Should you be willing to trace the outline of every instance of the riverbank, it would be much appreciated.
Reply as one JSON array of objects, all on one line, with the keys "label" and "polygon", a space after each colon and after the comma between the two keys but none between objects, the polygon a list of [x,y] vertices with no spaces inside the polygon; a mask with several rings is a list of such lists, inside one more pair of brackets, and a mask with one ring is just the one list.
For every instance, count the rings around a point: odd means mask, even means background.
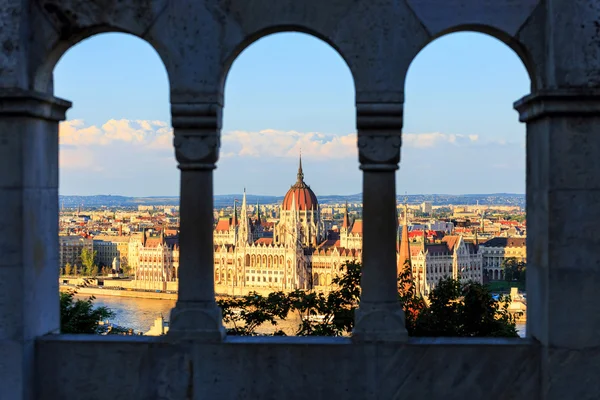
[{"label": "riverbank", "polygon": [[94,287],[78,287],[67,285],[60,285],[59,287],[61,292],[68,292],[66,291],[76,290],[79,295],[109,296],[133,298],[167,300],[177,300],[177,293],[152,292],[148,291],[124,290],[107,289]]}]

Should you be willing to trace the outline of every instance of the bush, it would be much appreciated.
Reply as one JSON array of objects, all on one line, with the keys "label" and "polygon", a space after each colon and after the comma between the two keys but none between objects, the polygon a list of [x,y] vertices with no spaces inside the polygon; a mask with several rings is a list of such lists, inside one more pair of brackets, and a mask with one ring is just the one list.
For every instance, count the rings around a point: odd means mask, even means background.
[{"label": "bush", "polygon": [[[285,320],[290,313],[296,313],[301,319],[296,334],[300,336],[316,335],[321,336],[346,336],[351,334],[354,324],[354,313],[359,304],[360,294],[361,263],[349,262],[341,267],[342,274],[331,281],[338,287],[327,294],[298,290],[290,293],[276,292],[266,297],[253,293],[239,299],[225,299],[218,302],[223,311],[223,321],[234,326],[228,329],[228,334],[241,335],[256,335],[256,329],[266,321],[276,327],[278,320]],[[408,333],[412,336],[491,336],[518,337],[514,316],[507,311],[511,298],[505,297],[498,301],[494,300],[488,288],[481,284],[474,282],[463,283],[451,278],[441,280],[431,292],[427,303],[418,293],[412,279],[410,265],[406,265],[404,271],[398,278],[398,297],[404,309]],[[279,335],[285,334],[278,329],[274,334]]]}]

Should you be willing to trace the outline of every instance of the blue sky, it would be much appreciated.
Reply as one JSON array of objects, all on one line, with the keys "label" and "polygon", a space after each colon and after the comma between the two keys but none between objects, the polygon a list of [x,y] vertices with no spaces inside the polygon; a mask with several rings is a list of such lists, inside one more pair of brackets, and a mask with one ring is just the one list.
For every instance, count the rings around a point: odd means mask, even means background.
[{"label": "blue sky", "polygon": [[[235,61],[227,78],[221,156],[215,175],[215,194],[240,193],[245,186],[251,194],[283,195],[295,179],[298,153],[302,147],[305,178],[317,194],[350,194],[362,191],[355,140],[354,89],[350,72],[338,54],[324,42],[304,34],[282,33],[263,38],[249,47]],[[520,123],[511,103],[529,92],[529,78],[519,58],[504,44],[490,37],[474,33],[457,33],[440,38],[425,48],[413,62],[407,77],[404,132],[401,167],[397,175],[397,192],[402,193],[483,193],[502,192],[523,193],[525,186],[525,126]],[[156,52],[140,39],[122,34],[102,34],[81,42],[66,53],[55,68],[55,94],[74,103],[60,129],[61,154],[60,192],[67,195],[114,194],[140,196],[179,194],[179,177],[171,144],[168,86],[166,72]]]}]

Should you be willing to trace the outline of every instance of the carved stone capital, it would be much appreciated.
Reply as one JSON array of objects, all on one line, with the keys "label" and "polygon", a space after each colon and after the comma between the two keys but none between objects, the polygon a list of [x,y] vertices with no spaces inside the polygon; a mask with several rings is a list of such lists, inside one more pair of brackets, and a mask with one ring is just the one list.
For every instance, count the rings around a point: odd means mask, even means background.
[{"label": "carved stone capital", "polygon": [[353,340],[357,342],[406,342],[408,339],[408,333],[405,326],[405,320],[404,313],[399,303],[389,304],[370,304],[362,302],[355,312],[355,327],[353,331]]},{"label": "carved stone capital", "polygon": [[566,116],[580,117],[583,116],[596,116],[600,115],[600,90],[587,88],[571,88],[567,89],[540,90],[530,95],[526,96],[514,103],[514,108],[520,113],[520,122],[531,122],[538,119],[547,117]]},{"label": "carved stone capital", "polygon": [[220,144],[220,137],[218,133],[202,134],[182,134],[175,131],[174,144],[176,156],[179,163],[179,168],[183,170],[190,169],[214,169],[217,161]]},{"label": "carved stone capital", "polygon": [[178,301],[176,305],[171,312],[168,335],[171,340],[196,340],[218,342],[222,340],[227,334],[222,322],[222,313],[220,308],[213,302],[201,303],[203,302],[184,302]]},{"label": "carved stone capital", "polygon": [[403,107],[402,103],[357,103],[357,122],[358,138],[359,160],[361,164],[361,169],[366,170],[396,170],[400,157],[401,135],[403,116]]},{"label": "carved stone capital", "polygon": [[0,89],[0,115],[5,116],[27,116],[57,122],[65,119],[66,111],[72,106],[71,102],[42,93],[15,88],[8,89]]},{"label": "carved stone capital", "polygon": [[217,161],[220,145],[220,134],[222,118],[222,105],[214,103],[173,103],[171,107],[172,117],[172,123],[174,130],[174,145],[177,159],[179,163],[179,168],[183,170],[200,169],[214,169]]},{"label": "carved stone capital", "polygon": [[366,170],[397,170],[400,158],[401,137],[396,135],[392,136],[376,135],[358,135],[359,160],[361,164],[361,169]]}]

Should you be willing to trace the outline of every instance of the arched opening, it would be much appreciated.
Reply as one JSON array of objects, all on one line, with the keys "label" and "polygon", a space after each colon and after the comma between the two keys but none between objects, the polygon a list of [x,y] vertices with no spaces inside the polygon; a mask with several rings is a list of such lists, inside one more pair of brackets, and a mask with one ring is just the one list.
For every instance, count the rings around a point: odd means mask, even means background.
[{"label": "arched opening", "polygon": [[[279,33],[263,37],[237,53],[226,78],[220,157],[215,175],[215,206],[226,216],[236,212],[240,221],[249,227],[251,239],[236,242],[236,252],[256,252],[262,263],[256,272],[263,274],[262,287],[275,288],[289,294],[298,289],[309,291],[313,286],[324,285],[327,280],[311,265],[332,265],[326,259],[331,252],[314,252],[318,246],[334,247],[339,238],[345,200],[330,200],[331,195],[341,195],[348,200],[352,221],[361,215],[361,176],[358,168],[355,124],[354,85],[352,75],[344,60],[334,48],[316,37],[301,33]],[[251,279],[244,290],[253,291]],[[294,328],[300,323],[296,322],[287,325]],[[290,329],[288,334],[295,334],[295,329]]]},{"label": "arched opening", "polygon": [[[175,302],[171,300],[160,300],[160,311],[144,309],[144,303],[117,296],[121,290],[138,291],[140,296],[150,291],[177,292],[176,268],[179,264],[178,235],[178,207],[179,177],[173,152],[169,108],[169,83],[165,67],[154,49],[146,42],[132,35],[111,33],[98,35],[82,41],[62,54],[53,71],[54,95],[73,101],[73,107],[67,112],[67,120],[59,125],[59,265],[63,274],[61,290],[69,290],[85,281],[85,287],[76,298],[103,293],[102,301],[96,301],[97,305],[107,305],[117,314],[112,323],[142,333],[147,332],[161,314],[168,315]],[[132,320],[122,319],[123,310],[133,308],[143,317]],[[42,85],[44,71],[37,71]],[[54,66],[55,60],[50,60],[46,66]],[[152,200],[150,196],[162,196]]]},{"label": "arched opening", "polygon": [[[501,41],[483,33],[459,32],[440,37],[424,48],[412,62],[406,78],[403,138],[400,170],[397,176],[399,228],[404,224],[403,214],[407,214],[408,231],[425,229],[436,231],[432,238],[411,237],[409,248],[437,255],[435,265],[427,256],[421,273],[414,277],[416,286],[424,294],[444,287],[437,284],[440,279],[452,278],[465,285],[472,281],[487,285],[493,294],[504,294],[513,284],[524,290],[524,282],[493,282],[499,279],[499,272],[487,267],[505,262],[505,257],[496,253],[496,247],[517,247],[524,253],[526,248],[525,183],[525,125],[520,124],[512,103],[529,92],[532,85],[521,56]],[[491,276],[492,282],[485,282],[485,276]],[[525,324],[518,324],[517,329],[523,329]]]}]

